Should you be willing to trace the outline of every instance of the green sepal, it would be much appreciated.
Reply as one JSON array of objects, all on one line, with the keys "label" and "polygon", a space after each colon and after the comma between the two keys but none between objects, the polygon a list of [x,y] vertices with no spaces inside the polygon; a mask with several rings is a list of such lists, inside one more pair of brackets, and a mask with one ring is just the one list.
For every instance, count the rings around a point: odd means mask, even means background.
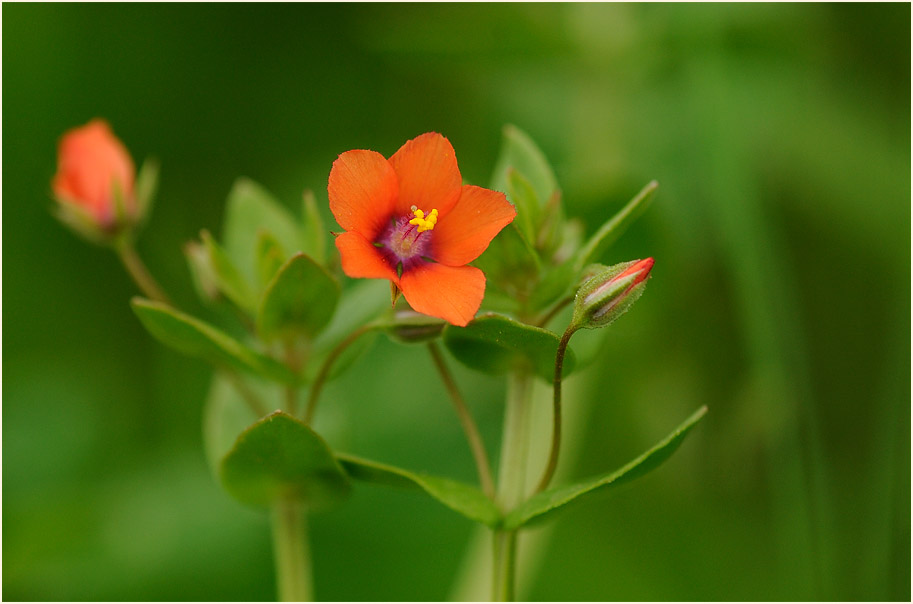
[{"label": "green sepal", "polygon": [[598,260],[603,252],[623,234],[627,227],[643,213],[649,205],[658,186],[658,182],[654,180],[647,184],[636,196],[608,221],[602,225],[598,231],[594,233],[578,253],[575,266],[578,271],[588,264]]},{"label": "green sepal", "polygon": [[271,358],[254,350],[209,324],[178,311],[165,304],[137,297],[131,300],[131,306],[144,326],[151,335],[164,344],[190,356],[200,358],[218,366],[252,373],[267,379],[288,384],[297,384],[297,378],[288,368]]},{"label": "green sepal", "polygon": [[339,284],[324,269],[303,253],[298,253],[286,262],[273,277],[264,294],[257,317],[257,327],[262,339],[269,341],[277,338],[292,339],[301,336],[312,339],[327,327],[339,301],[340,289]]},{"label": "green sepal", "polygon": [[260,291],[264,291],[270,282],[285,262],[287,257],[278,240],[270,233],[266,231],[262,231],[258,234],[256,251],[257,263],[257,270],[258,286]]},{"label": "green sepal", "polygon": [[147,220],[151,212],[158,186],[158,180],[160,168],[158,161],[151,159],[146,159],[143,163],[137,175],[134,188],[134,192],[136,204],[137,216],[136,221],[141,225]]},{"label": "green sepal", "polygon": [[252,314],[256,309],[256,302],[248,281],[243,277],[235,264],[225,251],[214,239],[208,231],[204,229],[201,233],[201,238],[208,253],[211,267],[219,290],[238,307]]},{"label": "green sepal", "polygon": [[[550,331],[522,323],[506,316],[494,313],[486,313],[471,321],[466,327],[446,326],[443,335],[444,343],[455,358],[468,367],[487,373],[497,375],[506,373],[519,367],[529,368],[548,381],[553,380],[556,353],[560,338]],[[572,350],[568,349],[564,362],[563,376],[570,376],[575,364],[575,356]]]},{"label": "green sepal", "polygon": [[649,450],[616,471],[570,486],[552,488],[535,495],[510,512],[505,518],[504,525],[505,530],[513,530],[533,524],[538,524],[552,517],[553,514],[564,509],[569,503],[578,501],[585,496],[590,496],[625,483],[641,476],[656,468],[672,455],[688,433],[707,412],[707,406],[699,409],[680,425],[668,436]]},{"label": "green sepal", "polygon": [[337,453],[337,458],[351,478],[377,484],[396,487],[417,488],[423,491],[447,507],[472,520],[496,528],[501,520],[501,513],[495,504],[476,487],[451,479],[414,472],[345,454]]},{"label": "green sepal", "polygon": [[522,174],[533,190],[540,205],[544,204],[558,189],[557,182],[554,173],[545,156],[528,135],[515,126],[507,124],[503,129],[503,138],[500,153],[495,165],[491,188],[498,191],[509,191],[509,173],[511,168]]},{"label": "green sepal", "polygon": [[304,423],[284,412],[277,410],[253,424],[239,436],[233,448],[222,461],[220,471],[222,485],[235,499],[247,505],[267,506],[280,499],[292,499],[302,502],[308,510],[326,509],[339,502],[349,495],[351,488],[348,478],[324,440]]},{"label": "green sepal", "polygon": [[51,214],[67,228],[86,241],[96,245],[106,246],[115,243],[118,232],[106,230],[100,226],[96,217],[78,204],[58,199]]},{"label": "green sepal", "polygon": [[302,224],[303,251],[319,264],[323,265],[326,261],[326,230],[314,196],[313,191],[307,190],[303,193]]},{"label": "green sepal", "polygon": [[256,248],[261,231],[271,233],[287,253],[294,253],[304,249],[299,223],[286,208],[261,186],[247,178],[240,178],[234,184],[227,198],[225,216],[221,240],[227,253],[245,279],[250,283],[257,283],[257,263]]}]

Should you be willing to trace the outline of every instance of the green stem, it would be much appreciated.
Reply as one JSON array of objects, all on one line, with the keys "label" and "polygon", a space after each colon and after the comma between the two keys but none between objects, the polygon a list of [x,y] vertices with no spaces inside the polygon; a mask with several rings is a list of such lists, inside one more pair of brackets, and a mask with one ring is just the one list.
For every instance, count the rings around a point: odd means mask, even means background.
[{"label": "green stem", "polygon": [[376,324],[369,323],[353,331],[332,350],[325,360],[319,371],[311,388],[309,397],[304,417],[304,422],[310,424],[313,418],[318,400],[323,387],[329,375],[330,370],[335,362],[345,349],[355,341],[360,336],[376,328]]},{"label": "green stem", "polygon": [[151,275],[138,254],[132,242],[128,240],[123,240],[113,247],[114,248],[128,273],[142,292],[151,299],[171,305],[171,301]]},{"label": "green stem", "polygon": [[302,504],[292,499],[281,499],[273,506],[272,513],[274,552],[279,600],[285,602],[312,601],[312,579],[310,563],[310,553],[308,545],[306,519]]},{"label": "green stem", "polygon": [[486,495],[490,498],[494,498],[495,490],[487,454],[476,424],[465,402],[460,394],[452,375],[448,369],[437,345],[433,341],[428,343],[428,347],[433,360],[453,403],[469,443],[477,468],[481,485]]},{"label": "green stem", "polygon": [[536,489],[536,494],[546,489],[553,476],[557,466],[561,442],[562,417],[561,408],[561,391],[564,359],[570,339],[577,329],[576,325],[571,325],[564,333],[559,343],[556,354],[555,369],[553,381],[553,432],[548,464]]},{"label": "green stem", "polygon": [[[525,497],[526,477],[530,435],[532,381],[530,373],[524,370],[519,370],[509,374],[507,396],[498,479],[497,501],[503,511],[510,511],[523,501]],[[495,544],[493,564],[493,599],[501,601],[509,601],[514,598],[517,542],[517,531],[495,531],[494,536]]]}]

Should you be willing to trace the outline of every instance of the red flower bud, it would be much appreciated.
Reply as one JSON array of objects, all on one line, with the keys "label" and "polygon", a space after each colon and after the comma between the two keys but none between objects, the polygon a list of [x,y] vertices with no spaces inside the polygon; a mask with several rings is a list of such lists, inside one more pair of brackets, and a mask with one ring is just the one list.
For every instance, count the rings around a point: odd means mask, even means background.
[{"label": "red flower bud", "polygon": [[641,295],[654,263],[653,257],[647,259],[618,264],[598,271],[581,286],[576,296],[574,317],[572,323],[579,327],[598,328],[609,324],[625,312]]},{"label": "red flower bud", "polygon": [[58,152],[58,170],[52,182],[52,188],[63,215],[69,211],[87,215],[97,228],[110,232],[125,222],[133,222],[136,217],[136,203],[134,193],[135,170],[133,161],[125,147],[114,135],[106,122],[96,118],[85,125],[68,131],[60,140]]}]

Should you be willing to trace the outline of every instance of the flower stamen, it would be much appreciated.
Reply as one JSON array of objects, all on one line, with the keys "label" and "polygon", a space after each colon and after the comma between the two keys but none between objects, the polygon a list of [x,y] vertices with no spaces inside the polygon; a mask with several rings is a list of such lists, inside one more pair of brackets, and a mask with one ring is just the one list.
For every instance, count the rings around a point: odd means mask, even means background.
[{"label": "flower stamen", "polygon": [[418,234],[429,230],[433,230],[438,218],[438,210],[433,208],[426,218],[424,212],[413,205],[411,209],[415,217],[409,221],[409,224],[417,226]]}]

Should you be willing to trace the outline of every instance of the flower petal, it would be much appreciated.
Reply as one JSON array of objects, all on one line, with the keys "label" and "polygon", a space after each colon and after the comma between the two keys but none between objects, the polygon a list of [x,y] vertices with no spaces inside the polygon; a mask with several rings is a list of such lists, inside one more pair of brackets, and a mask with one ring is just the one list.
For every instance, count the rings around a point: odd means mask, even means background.
[{"label": "flower petal", "polygon": [[462,193],[457,204],[446,216],[441,216],[433,231],[431,258],[441,263],[451,266],[461,266],[477,258],[488,246],[491,240],[516,217],[516,209],[507,200],[503,193],[475,186],[467,185],[462,187]]},{"label": "flower petal", "polygon": [[398,282],[396,271],[374,245],[357,232],[346,232],[337,236],[335,240],[336,246],[340,253],[343,271],[351,278],[378,278],[389,279],[395,283]]},{"label": "flower petal", "polygon": [[410,209],[413,204],[426,212],[436,208],[442,215],[451,209],[458,199],[462,182],[453,147],[447,139],[438,133],[426,133],[405,143],[389,160],[399,180],[399,198],[395,207],[396,216],[404,216],[411,213]]},{"label": "flower petal", "polygon": [[407,301],[418,312],[443,319],[457,326],[464,326],[473,319],[481,304],[485,288],[485,277],[481,270],[474,267],[465,266],[453,267],[435,263],[424,263],[403,273],[400,282],[400,287]]},{"label": "flower petal", "polygon": [[328,194],[331,211],[339,224],[347,231],[356,231],[369,240],[373,240],[391,218],[398,191],[396,174],[388,161],[379,153],[367,150],[353,150],[341,154],[334,162],[328,179]]},{"label": "flower petal", "polygon": [[110,220],[114,214],[114,187],[119,187],[127,210],[134,211],[133,189],[135,168],[129,153],[104,120],[94,119],[87,124],[70,130],[60,139],[58,151],[58,171],[52,183],[54,194],[62,201],[79,205],[91,212],[102,221]]}]

